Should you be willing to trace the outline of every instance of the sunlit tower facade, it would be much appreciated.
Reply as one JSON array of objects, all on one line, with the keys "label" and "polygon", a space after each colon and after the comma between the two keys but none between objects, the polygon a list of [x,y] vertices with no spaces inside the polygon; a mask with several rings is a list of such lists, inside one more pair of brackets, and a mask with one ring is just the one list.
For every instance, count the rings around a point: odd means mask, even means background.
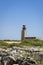
[{"label": "sunlit tower facade", "polygon": [[23,25],[21,35],[21,40],[25,40],[26,34],[26,25]]}]

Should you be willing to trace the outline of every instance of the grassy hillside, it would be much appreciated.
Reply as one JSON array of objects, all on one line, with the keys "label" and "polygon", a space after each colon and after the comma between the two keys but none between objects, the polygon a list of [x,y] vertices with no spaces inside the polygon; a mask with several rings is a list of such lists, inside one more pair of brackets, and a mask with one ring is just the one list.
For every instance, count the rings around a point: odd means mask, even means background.
[{"label": "grassy hillside", "polygon": [[43,41],[41,40],[36,39],[27,41],[25,40],[26,41],[21,41],[21,43],[19,44],[14,43],[10,44],[7,43],[3,41],[0,41],[0,46],[11,46],[9,47],[14,46],[25,46],[23,45],[28,46],[43,46]]},{"label": "grassy hillside", "polygon": [[27,40],[23,41],[22,42],[21,44],[23,45],[30,46],[43,46],[43,41],[41,40],[36,39],[32,40],[26,41]]}]

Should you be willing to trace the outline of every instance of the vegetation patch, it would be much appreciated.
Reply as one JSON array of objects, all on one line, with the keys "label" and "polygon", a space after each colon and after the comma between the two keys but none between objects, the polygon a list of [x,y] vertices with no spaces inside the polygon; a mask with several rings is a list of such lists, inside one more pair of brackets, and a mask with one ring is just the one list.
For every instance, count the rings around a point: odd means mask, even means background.
[{"label": "vegetation patch", "polygon": [[42,40],[35,39],[33,40],[28,40],[30,41],[25,40],[20,42],[22,43],[18,44],[15,43],[9,44],[4,41],[0,41],[0,46],[6,46],[10,47],[15,46],[21,46],[19,47],[26,46],[43,46],[43,41]]}]

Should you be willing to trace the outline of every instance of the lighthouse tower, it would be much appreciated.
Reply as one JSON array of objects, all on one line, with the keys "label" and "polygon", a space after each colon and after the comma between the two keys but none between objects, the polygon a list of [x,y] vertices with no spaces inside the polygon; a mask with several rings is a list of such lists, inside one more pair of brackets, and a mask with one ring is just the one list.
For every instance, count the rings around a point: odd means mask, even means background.
[{"label": "lighthouse tower", "polygon": [[21,39],[22,41],[25,40],[26,34],[26,25],[23,25],[21,35]]}]

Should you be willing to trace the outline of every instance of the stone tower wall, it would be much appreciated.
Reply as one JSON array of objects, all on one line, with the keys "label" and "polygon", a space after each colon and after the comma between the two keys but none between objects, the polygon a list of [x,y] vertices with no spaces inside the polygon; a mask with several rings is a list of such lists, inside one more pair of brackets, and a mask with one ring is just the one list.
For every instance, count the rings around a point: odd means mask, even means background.
[{"label": "stone tower wall", "polygon": [[21,35],[21,40],[24,40],[26,36],[26,27],[27,26],[23,25]]}]

